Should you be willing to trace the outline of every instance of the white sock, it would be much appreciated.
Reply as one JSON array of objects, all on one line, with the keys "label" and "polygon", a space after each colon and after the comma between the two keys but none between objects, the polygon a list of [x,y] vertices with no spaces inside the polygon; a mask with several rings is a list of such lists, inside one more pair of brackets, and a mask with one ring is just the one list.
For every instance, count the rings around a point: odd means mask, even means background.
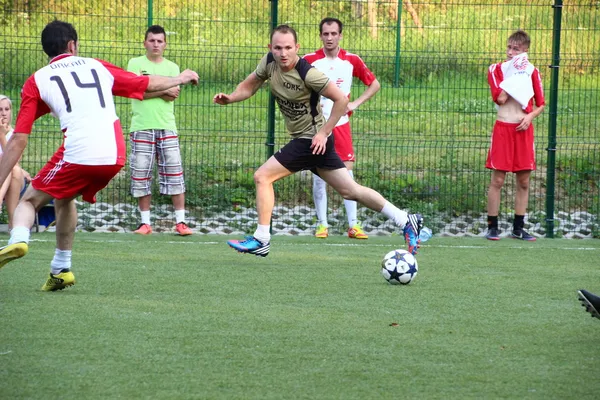
[{"label": "white sock", "polygon": [[141,219],[141,223],[150,225],[150,210],[145,211],[141,211],[140,209]]},{"label": "white sock", "polygon": [[185,222],[185,209],[181,209],[183,210],[175,210],[175,213],[176,223]]},{"label": "white sock", "polygon": [[321,178],[314,174],[313,175],[313,198],[315,205],[318,222],[318,225],[323,225],[328,228],[327,215],[327,194],[326,189],[327,185],[325,181]]},{"label": "white sock", "polygon": [[30,228],[29,228],[22,226],[17,226],[13,227],[10,233],[10,237],[8,243],[8,244],[12,244],[16,243],[21,242],[29,243],[30,235]]},{"label": "white sock", "polygon": [[400,228],[404,228],[404,227],[408,221],[408,216],[407,212],[399,209],[392,204],[386,201],[383,208],[380,212],[390,219],[392,219]]},{"label": "white sock", "polygon": [[[346,210],[349,227],[350,228],[357,224],[357,202],[352,200],[344,200],[345,208]],[[352,170],[348,170],[350,177],[354,180],[353,172]]]},{"label": "white sock", "polygon": [[53,259],[51,262],[51,274],[55,275],[59,274],[63,269],[71,269],[71,260],[72,250],[65,250],[55,249],[55,254]]},{"label": "white sock", "polygon": [[270,225],[261,225],[259,224],[254,234],[254,237],[259,241],[264,244],[269,243],[270,241],[271,236],[270,231]]}]

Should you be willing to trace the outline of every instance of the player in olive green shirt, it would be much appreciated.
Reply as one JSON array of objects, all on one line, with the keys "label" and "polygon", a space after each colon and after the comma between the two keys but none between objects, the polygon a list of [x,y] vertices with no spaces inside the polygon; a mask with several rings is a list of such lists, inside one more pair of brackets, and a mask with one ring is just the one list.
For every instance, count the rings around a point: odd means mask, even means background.
[{"label": "player in olive green shirt", "polygon": [[[323,74],[298,55],[299,46],[296,31],[287,25],[281,25],[274,29],[269,46],[270,51],[261,61],[257,68],[231,94],[217,93],[212,100],[217,104],[225,105],[245,100],[254,95],[266,80],[270,80],[270,89],[277,102],[292,140],[264,163],[254,174],[258,220],[258,226],[254,234],[244,240],[229,240],[228,245],[240,252],[266,257],[270,249],[270,223],[275,201],[273,186],[274,182],[301,170],[310,170],[317,174],[346,199],[355,200],[375,211],[381,212],[402,228],[412,254],[416,254],[419,234],[424,219],[418,214],[410,214],[397,208],[372,189],[360,185],[351,178],[334,148],[332,131],[339,119],[345,112],[348,99],[340,89]],[[325,121],[320,104],[321,94],[334,102],[329,120]]]}]

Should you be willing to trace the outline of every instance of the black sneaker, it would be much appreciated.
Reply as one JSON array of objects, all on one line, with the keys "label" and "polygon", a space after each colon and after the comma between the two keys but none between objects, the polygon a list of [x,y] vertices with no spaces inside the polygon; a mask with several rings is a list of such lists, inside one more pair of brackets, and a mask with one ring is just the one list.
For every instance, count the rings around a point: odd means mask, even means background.
[{"label": "black sneaker", "polygon": [[511,238],[518,239],[528,241],[536,241],[536,237],[535,237],[531,235],[523,229],[519,229],[517,230],[513,230],[511,234]]},{"label": "black sneaker", "polygon": [[500,235],[499,237],[500,231],[500,230],[496,228],[489,228],[485,236],[486,239],[495,241],[500,240]]},{"label": "black sneaker", "polygon": [[600,297],[597,296],[583,289],[578,291],[578,296],[581,303],[583,307],[585,307],[587,312],[589,312],[592,316],[600,319]]}]

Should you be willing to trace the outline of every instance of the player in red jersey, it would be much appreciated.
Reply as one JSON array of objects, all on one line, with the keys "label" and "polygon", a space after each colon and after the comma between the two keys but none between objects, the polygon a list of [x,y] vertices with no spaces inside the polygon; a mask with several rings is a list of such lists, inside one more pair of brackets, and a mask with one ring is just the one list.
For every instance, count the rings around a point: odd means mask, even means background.
[{"label": "player in red jersey", "polygon": [[[359,56],[340,48],[339,43],[342,38],[343,25],[339,19],[327,17],[320,22],[320,38],[324,46],[315,52],[305,55],[304,58],[320,71],[324,73],[349,99],[353,77],[357,77],[367,87],[360,96],[347,104],[345,113],[340,119],[333,130],[335,150],[347,168],[349,175],[353,178],[353,167],[356,160],[353,145],[349,118],[353,111],[376,94],[380,88],[380,84],[374,75]],[[319,238],[326,238],[328,234],[326,182],[317,175],[313,175],[313,194],[318,220],[318,224],[315,236]],[[347,237],[357,239],[367,239],[368,235],[363,230],[357,218],[357,202],[352,200],[344,200],[349,225]],[[324,117],[329,120],[333,102],[322,95],[321,101]]]},{"label": "player in red jersey", "polygon": [[0,267],[12,260],[24,256],[28,251],[30,232],[37,211],[54,199],[56,218],[56,247],[49,278],[41,289],[45,291],[60,290],[75,283],[71,267],[71,253],[77,221],[75,199],[81,195],[84,201],[94,203],[96,193],[107,185],[126,163],[124,138],[113,100],[113,95],[142,100],[144,93],[163,90],[183,84],[197,83],[198,76],[194,71],[186,70],[176,77],[140,76],[123,70],[105,61],[77,56],[78,50],[78,39],[76,30],[71,24],[60,21],[53,21],[46,26],[40,35],[44,51],[50,58],[49,64],[35,72],[25,83],[22,90],[22,100],[13,135],[7,144],[5,153],[0,161],[0,185],[4,182],[25,149],[34,121],[43,115],[50,113],[59,119],[64,138],[63,143],[48,162],[34,178],[17,207],[8,245],[0,249]]},{"label": "player in red jersey", "polygon": [[487,208],[488,216],[488,230],[485,237],[490,240],[499,240],[498,217],[501,191],[507,172],[512,172],[516,174],[517,185],[515,197],[515,212],[513,228],[511,236],[516,239],[533,241],[537,239],[524,230],[524,218],[528,202],[530,174],[536,168],[535,159],[533,119],[540,115],[545,105],[543,90],[539,70],[530,63],[527,57],[530,39],[526,32],[520,30],[515,32],[508,38],[506,54],[508,60],[489,66],[488,79],[493,101],[497,104],[497,117],[493,130],[491,142],[485,167],[492,170],[491,182],[489,187]]}]

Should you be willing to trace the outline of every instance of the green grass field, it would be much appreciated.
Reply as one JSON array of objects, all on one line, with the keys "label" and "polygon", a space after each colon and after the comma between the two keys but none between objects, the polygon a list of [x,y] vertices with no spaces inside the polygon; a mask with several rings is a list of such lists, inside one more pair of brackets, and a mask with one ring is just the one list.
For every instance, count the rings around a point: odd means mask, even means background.
[{"label": "green grass field", "polygon": [[179,237],[165,234],[147,237],[119,234],[78,234],[73,262],[78,284],[59,293],[39,292],[55,247],[53,233],[33,234],[29,254],[0,270],[0,399],[95,399],[409,399],[527,398],[536,399],[595,399],[600,391],[600,321],[589,316],[577,302],[576,289],[585,288],[600,293],[600,241],[549,240],[527,243],[507,239],[494,243],[477,238],[432,238],[419,253],[419,274],[411,286],[389,286],[380,275],[380,260],[387,251],[401,246],[399,237],[375,237],[363,242],[352,242],[341,236],[321,241],[308,237],[273,237],[272,253],[265,259],[235,253],[225,245],[226,236]]}]

